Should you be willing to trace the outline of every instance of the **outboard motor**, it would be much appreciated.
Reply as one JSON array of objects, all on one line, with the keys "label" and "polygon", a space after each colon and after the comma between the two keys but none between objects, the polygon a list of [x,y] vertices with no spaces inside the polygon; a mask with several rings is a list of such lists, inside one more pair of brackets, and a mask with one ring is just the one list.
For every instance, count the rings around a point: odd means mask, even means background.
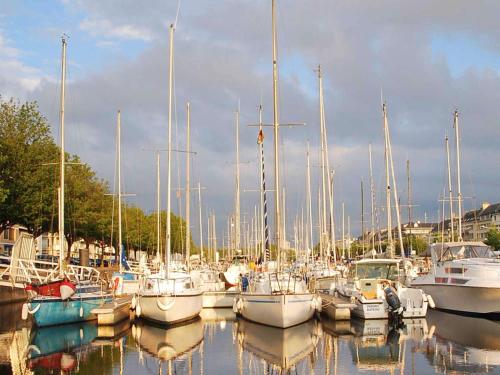
[{"label": "outboard motor", "polygon": [[400,300],[395,289],[391,286],[387,286],[384,290],[385,296],[386,301],[389,307],[389,320],[398,323],[402,323],[402,318],[404,309],[402,308]]}]

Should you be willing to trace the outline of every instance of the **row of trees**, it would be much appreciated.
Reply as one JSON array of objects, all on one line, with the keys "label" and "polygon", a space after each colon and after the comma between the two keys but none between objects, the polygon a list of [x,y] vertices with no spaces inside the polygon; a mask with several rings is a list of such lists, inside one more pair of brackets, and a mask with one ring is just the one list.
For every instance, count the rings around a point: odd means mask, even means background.
[{"label": "row of trees", "polygon": [[[25,226],[36,236],[44,232],[57,232],[58,214],[58,198],[60,149],[55,142],[50,132],[50,127],[46,119],[40,112],[36,102],[21,103],[12,99],[5,101],[0,96],[0,230],[13,224],[20,224]],[[65,181],[65,219],[66,237],[70,244],[76,240],[83,239],[87,245],[96,241],[103,241],[116,246],[117,236],[117,207],[107,182],[97,177],[96,173],[88,164],[82,163],[77,155],[65,154],[67,163]],[[133,250],[155,251],[157,247],[156,213],[146,214],[141,208],[131,205],[123,204],[123,241],[126,248]],[[172,214],[172,249],[179,252],[184,248],[186,225],[183,219]],[[166,212],[162,212],[161,237],[164,243],[165,233]],[[193,252],[197,251],[191,240]]]}]

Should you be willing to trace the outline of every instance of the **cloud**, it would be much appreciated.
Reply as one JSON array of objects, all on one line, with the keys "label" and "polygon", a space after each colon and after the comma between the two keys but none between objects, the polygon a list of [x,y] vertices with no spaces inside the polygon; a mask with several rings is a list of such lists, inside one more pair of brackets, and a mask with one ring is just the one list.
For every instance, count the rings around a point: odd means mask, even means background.
[{"label": "cloud", "polygon": [[0,29],[0,87],[3,89],[1,93],[4,98],[17,97],[21,97],[34,90],[39,86],[41,79],[41,72],[36,69],[26,65],[20,59],[22,51],[12,46],[12,42],[5,37],[3,31]]},{"label": "cloud", "polygon": [[139,28],[132,25],[114,25],[109,21],[104,19],[98,20],[85,18],[79,25],[80,29],[87,32],[91,35],[96,36],[102,35],[106,38],[113,38],[135,40],[150,41],[152,37],[148,30]]}]

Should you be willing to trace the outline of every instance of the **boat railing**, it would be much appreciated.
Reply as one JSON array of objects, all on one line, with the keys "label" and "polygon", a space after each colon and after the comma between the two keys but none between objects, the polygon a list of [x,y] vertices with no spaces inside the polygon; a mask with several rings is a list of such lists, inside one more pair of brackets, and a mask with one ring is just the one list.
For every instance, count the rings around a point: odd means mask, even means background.
[{"label": "boat railing", "polygon": [[[17,259],[17,261],[8,265],[0,269],[0,280],[8,280],[14,284],[18,283],[25,284],[30,284],[35,283],[40,284],[57,279],[60,275],[59,263],[38,260],[24,259]],[[98,282],[100,278],[99,271],[91,267],[72,265],[65,266],[64,274],[69,280],[76,283],[89,282]],[[3,262],[5,257],[0,257]]]},{"label": "boat railing", "polygon": [[[302,276],[291,272],[289,273],[281,273],[276,272],[270,273],[268,275],[269,286],[272,293],[297,293],[297,281],[302,281]],[[278,287],[276,290],[273,286],[274,282]],[[284,286],[286,282],[286,287]],[[293,285],[290,284],[293,282]]]}]

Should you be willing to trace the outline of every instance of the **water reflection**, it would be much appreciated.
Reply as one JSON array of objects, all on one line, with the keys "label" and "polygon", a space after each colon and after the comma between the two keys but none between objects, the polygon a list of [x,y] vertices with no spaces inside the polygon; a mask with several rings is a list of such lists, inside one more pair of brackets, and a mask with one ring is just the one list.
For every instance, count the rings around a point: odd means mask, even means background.
[{"label": "water reflection", "polygon": [[71,371],[77,366],[77,357],[97,336],[97,327],[92,323],[76,323],[53,327],[36,328],[31,332],[30,343],[27,349],[27,358],[28,362],[27,367],[31,369],[38,368],[53,370]]},{"label": "water reflection", "polygon": [[144,350],[153,356],[161,360],[171,360],[191,351],[201,344],[204,336],[203,323],[201,318],[189,323],[169,328],[154,325],[141,321],[139,321],[132,326],[132,335],[135,341],[139,346],[140,350]]},{"label": "water reflection", "polygon": [[431,311],[427,319],[429,325],[434,332],[434,339],[423,345],[420,349],[431,365],[435,367],[437,371],[442,372],[486,373],[493,372],[499,372],[500,358],[500,322],[486,319],[464,316],[443,312]]},{"label": "water reflection", "polygon": [[275,328],[254,323],[244,320],[238,320],[237,325],[237,336],[241,357],[241,350],[264,361],[267,368],[271,368],[280,372],[288,370],[296,366],[305,358],[309,358],[311,365],[314,361],[311,355],[319,340],[322,334],[321,326],[318,322],[314,320],[286,329]]},{"label": "water reflection", "polygon": [[0,311],[0,317],[5,315],[5,320],[0,322],[0,373],[29,374],[61,373],[96,374],[269,374],[292,373],[351,374],[373,372],[408,374],[442,374],[500,373],[500,322],[434,311],[430,311],[427,319],[405,320],[403,325],[394,326],[385,321],[312,321],[286,330],[264,326],[236,318],[231,309],[203,310],[202,318],[180,326],[167,328],[139,321],[122,323],[112,327],[97,327],[94,322],[36,329],[11,317],[7,311]]}]

